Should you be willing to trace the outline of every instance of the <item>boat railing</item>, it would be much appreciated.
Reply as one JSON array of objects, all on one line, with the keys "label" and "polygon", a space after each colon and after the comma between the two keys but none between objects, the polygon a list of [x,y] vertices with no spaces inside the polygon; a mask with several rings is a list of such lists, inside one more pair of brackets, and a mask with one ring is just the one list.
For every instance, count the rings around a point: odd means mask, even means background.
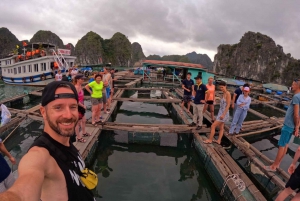
[{"label": "boat railing", "polygon": [[54,58],[55,61],[58,65],[59,69],[63,69],[61,68],[64,67],[67,69],[69,69],[68,61],[67,63],[63,55],[59,52],[56,52],[53,48],[52,51]]}]

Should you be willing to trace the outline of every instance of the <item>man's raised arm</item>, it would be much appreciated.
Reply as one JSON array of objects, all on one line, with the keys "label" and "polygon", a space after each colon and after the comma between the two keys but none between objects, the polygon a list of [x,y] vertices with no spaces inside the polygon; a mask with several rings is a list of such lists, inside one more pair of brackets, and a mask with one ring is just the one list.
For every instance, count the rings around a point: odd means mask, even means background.
[{"label": "man's raised arm", "polygon": [[47,174],[47,168],[49,165],[49,160],[50,156],[48,151],[42,148],[34,147],[21,159],[18,169],[19,176],[13,186],[5,192],[0,194],[0,201],[39,201],[41,196],[41,191],[44,179]]}]

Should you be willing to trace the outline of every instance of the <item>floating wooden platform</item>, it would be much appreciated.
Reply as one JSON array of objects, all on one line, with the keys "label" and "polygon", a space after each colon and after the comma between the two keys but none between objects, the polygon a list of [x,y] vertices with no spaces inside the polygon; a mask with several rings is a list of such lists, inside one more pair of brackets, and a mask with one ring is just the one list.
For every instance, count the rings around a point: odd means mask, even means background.
[{"label": "floating wooden platform", "polygon": [[[201,132],[195,131],[193,134],[194,136],[196,148],[199,154],[206,158],[206,160],[204,160],[205,166],[209,165],[206,163],[213,163],[216,170],[209,168],[205,169],[211,174],[215,174],[216,171],[220,174],[224,182],[228,176],[234,174],[238,174],[240,178],[244,181],[246,188],[242,193],[231,179],[227,182],[227,186],[231,192],[235,200],[242,200],[246,201],[250,200],[254,200],[267,201],[261,193],[244,172],[240,168],[223,148],[219,145],[214,143],[212,144],[204,144],[203,142],[206,138],[198,134]],[[185,124],[189,124],[190,122],[187,117],[192,118],[192,114],[185,108],[185,112],[181,113],[178,105],[176,111],[179,112],[180,116]],[[220,182],[218,177],[213,176],[211,177],[214,181],[216,183]],[[173,96],[166,92],[163,92],[167,98],[171,98]],[[176,107],[174,103],[171,104]]]},{"label": "floating wooden platform", "polygon": [[124,90],[131,90],[142,91],[146,91],[159,90],[164,91],[168,91],[172,88],[161,88],[155,87],[157,88],[153,87],[155,88],[132,88],[126,87],[128,88],[121,88]]},{"label": "floating wooden platform", "polygon": [[139,83],[144,79],[141,77],[136,79],[135,80],[130,82],[126,84],[125,83],[125,87],[131,87],[137,84],[138,83]]},{"label": "floating wooden platform", "polygon": [[113,98],[113,100],[118,101],[123,101],[136,102],[140,102],[155,103],[181,103],[182,101],[178,99],[150,99],[134,98]]},{"label": "floating wooden platform", "polygon": [[[134,124],[128,123],[130,124],[124,123],[120,123],[106,122],[100,126],[103,130],[121,130],[133,132],[146,132],[165,133],[191,133],[195,131],[195,127],[189,127],[186,125],[163,124]],[[203,128],[197,132],[204,133],[209,133],[211,129],[207,128]]]}]

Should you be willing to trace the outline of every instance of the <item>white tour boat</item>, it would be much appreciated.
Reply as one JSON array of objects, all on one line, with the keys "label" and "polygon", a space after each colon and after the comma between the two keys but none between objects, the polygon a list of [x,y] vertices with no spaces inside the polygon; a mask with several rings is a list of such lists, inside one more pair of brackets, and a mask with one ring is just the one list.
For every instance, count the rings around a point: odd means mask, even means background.
[{"label": "white tour boat", "polygon": [[55,74],[59,68],[63,73],[71,67],[73,66],[76,58],[75,56],[71,56],[71,50],[67,49],[58,49],[55,45],[47,43],[33,43],[26,45],[23,49],[23,53],[18,55],[16,54],[12,54],[4,58],[0,58],[0,68],[2,72],[1,79],[7,84],[19,85],[38,86],[45,86],[50,82],[54,80]]}]

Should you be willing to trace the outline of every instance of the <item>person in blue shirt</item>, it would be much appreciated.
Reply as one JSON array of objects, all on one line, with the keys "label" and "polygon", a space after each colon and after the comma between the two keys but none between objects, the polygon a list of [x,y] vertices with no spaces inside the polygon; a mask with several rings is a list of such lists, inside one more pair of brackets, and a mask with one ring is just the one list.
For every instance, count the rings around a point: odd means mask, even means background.
[{"label": "person in blue shirt", "polygon": [[292,90],[294,94],[294,95],[285,115],[284,124],[281,131],[281,135],[279,140],[278,143],[279,146],[276,158],[274,162],[274,163],[269,166],[265,166],[266,171],[271,171],[275,172],[276,170],[279,166],[283,158],[286,154],[288,147],[289,142],[293,133],[297,138],[299,134],[299,115],[300,93],[300,79],[298,79],[293,81],[292,86]]},{"label": "person in blue shirt", "polygon": [[233,120],[230,127],[229,134],[239,134],[241,128],[245,118],[246,118],[248,110],[249,110],[251,102],[251,97],[249,96],[250,90],[250,88],[248,87],[243,87],[243,94],[239,96],[239,97],[236,102],[237,109],[236,110],[234,114]]},{"label": "person in blue shirt", "polygon": [[15,159],[7,150],[3,143],[1,137],[0,139],[0,151],[2,154],[0,154],[0,193],[5,191],[9,188],[14,184],[15,180],[11,172],[11,170],[9,166],[6,161],[2,155],[3,154],[6,156],[8,157],[12,164],[16,164],[16,160]]},{"label": "person in blue shirt", "polygon": [[188,71],[186,79],[182,80],[182,88],[184,89],[184,93],[182,102],[181,107],[181,113],[183,112],[183,108],[185,103],[187,104],[187,108],[189,112],[190,110],[190,105],[192,93],[194,86],[194,82],[191,78],[191,73],[189,72]]},{"label": "person in blue shirt", "polygon": [[196,126],[197,124],[197,120],[198,118],[198,123],[197,130],[202,129],[203,121],[203,112],[204,106],[208,98],[208,92],[207,94],[208,89],[207,89],[206,85],[202,84],[202,77],[200,76],[198,76],[194,78],[196,81],[196,86],[195,84],[193,90],[194,102],[195,106],[193,108],[193,122],[188,126]]}]

